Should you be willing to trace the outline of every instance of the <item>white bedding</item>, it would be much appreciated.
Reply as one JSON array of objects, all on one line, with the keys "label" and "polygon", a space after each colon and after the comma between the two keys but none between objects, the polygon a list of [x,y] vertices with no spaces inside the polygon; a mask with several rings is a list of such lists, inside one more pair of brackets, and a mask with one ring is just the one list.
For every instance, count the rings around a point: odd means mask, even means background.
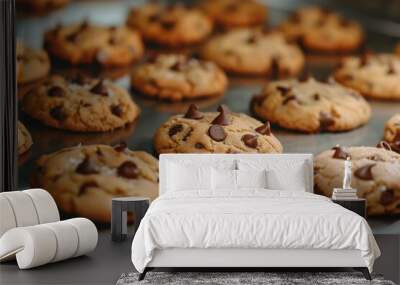
[{"label": "white bedding", "polygon": [[136,269],[141,273],[152,258],[155,249],[176,248],[238,248],[335,249],[359,249],[367,267],[372,271],[374,260],[381,254],[367,222],[355,213],[351,212],[332,202],[328,198],[309,193],[296,191],[273,191],[254,189],[247,190],[231,192],[230,191],[220,192],[218,197],[205,195],[199,196],[197,191],[187,191],[183,194],[169,193],[163,195],[154,201],[142,221],[134,238],[132,246],[132,261]]}]

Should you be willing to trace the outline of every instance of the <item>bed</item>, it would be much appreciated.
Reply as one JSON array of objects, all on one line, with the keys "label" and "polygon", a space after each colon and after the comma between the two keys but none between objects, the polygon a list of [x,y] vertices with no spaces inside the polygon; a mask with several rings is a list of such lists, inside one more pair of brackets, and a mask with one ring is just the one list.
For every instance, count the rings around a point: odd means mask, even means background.
[{"label": "bed", "polygon": [[160,158],[160,178],[159,197],[152,204],[140,224],[132,243],[132,261],[136,269],[141,273],[138,279],[143,279],[148,271],[154,268],[213,267],[257,268],[284,267],[351,267],[362,271],[366,278],[370,279],[374,261],[381,254],[367,222],[360,216],[334,203],[330,199],[313,193],[313,160],[311,154],[162,154]]}]

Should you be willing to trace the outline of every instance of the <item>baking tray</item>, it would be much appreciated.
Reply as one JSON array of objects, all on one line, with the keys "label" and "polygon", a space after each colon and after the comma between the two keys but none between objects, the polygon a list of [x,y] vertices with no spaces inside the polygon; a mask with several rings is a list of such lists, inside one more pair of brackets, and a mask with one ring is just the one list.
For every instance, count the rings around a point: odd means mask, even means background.
[{"label": "baking tray", "polygon": [[[126,142],[131,149],[147,151],[154,154],[152,139],[157,128],[171,115],[184,112],[191,102],[169,103],[146,99],[131,91],[134,100],[140,105],[142,112],[137,122],[125,128],[106,133],[76,133],[47,127],[36,121],[32,120],[20,111],[20,118],[31,132],[34,143],[31,150],[19,159],[18,187],[21,189],[29,187],[29,182],[35,170],[35,161],[40,155],[53,152],[67,146],[82,144],[104,143],[113,145],[122,141]],[[63,9],[44,15],[36,16],[19,14],[17,20],[17,36],[29,45],[36,47],[42,47],[42,36],[45,31],[59,23],[67,23],[87,19],[99,24],[114,25],[124,23],[130,6],[141,4],[145,1],[88,1],[74,1]],[[400,102],[369,101],[373,111],[372,116],[368,124],[358,129],[349,132],[335,133],[305,134],[286,130],[273,126],[273,132],[283,144],[285,153],[311,153],[316,154],[337,144],[348,146],[363,145],[374,146],[382,139],[384,125],[387,119],[396,112],[400,112]],[[249,103],[252,95],[258,93],[268,79],[261,77],[230,77],[229,88],[224,97],[201,100],[195,102],[203,110],[215,110],[220,103],[227,104],[231,110],[249,114]],[[341,56],[331,55],[307,55],[307,63],[306,70],[319,79],[326,79],[340,60]],[[98,70],[91,68],[72,68],[58,64],[53,70],[57,73],[72,73],[78,70],[111,78],[120,85],[129,88],[129,68],[113,70]],[[367,47],[377,51],[392,51],[397,40],[383,33],[379,33],[375,30],[367,30]],[[270,16],[269,25],[274,26],[286,17],[290,11],[296,8],[293,1],[265,1],[270,8]],[[362,15],[358,15],[349,10],[340,10],[346,14],[363,21]],[[304,1],[298,1],[296,5],[303,5]],[[193,51],[194,47],[184,51]]]}]

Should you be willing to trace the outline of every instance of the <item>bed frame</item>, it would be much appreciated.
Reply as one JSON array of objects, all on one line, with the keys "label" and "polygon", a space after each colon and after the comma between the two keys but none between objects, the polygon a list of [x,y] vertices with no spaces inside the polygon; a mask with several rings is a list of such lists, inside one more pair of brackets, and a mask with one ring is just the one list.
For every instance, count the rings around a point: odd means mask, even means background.
[{"label": "bed frame", "polygon": [[[367,280],[371,280],[371,276],[359,250],[340,250],[318,249],[265,249],[231,248],[217,249],[172,248],[168,249],[156,250],[152,260],[145,269],[139,276],[139,280],[143,280],[147,272],[156,268],[230,268],[239,271],[246,271],[246,269],[279,268],[341,268],[346,267],[361,271]],[[307,192],[313,192],[313,159],[311,154],[165,154],[160,156],[160,195],[166,192],[166,182],[168,178],[167,171],[168,161],[197,160],[207,160],[211,165],[213,160],[224,159],[256,158],[259,159],[280,159],[301,160],[305,161],[306,188]]]}]

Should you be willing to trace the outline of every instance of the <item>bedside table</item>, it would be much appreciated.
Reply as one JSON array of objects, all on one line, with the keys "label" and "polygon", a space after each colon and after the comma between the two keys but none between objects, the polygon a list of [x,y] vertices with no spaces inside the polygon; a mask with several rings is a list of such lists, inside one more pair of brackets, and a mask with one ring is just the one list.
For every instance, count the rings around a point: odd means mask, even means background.
[{"label": "bedside table", "polygon": [[112,198],[112,210],[111,227],[112,241],[116,241],[119,242],[125,240],[127,236],[127,225],[128,221],[127,216],[127,212],[133,213],[135,217],[135,233],[150,204],[150,199],[145,197],[121,197],[117,198]]},{"label": "bedside table", "polygon": [[358,214],[364,218],[366,218],[366,211],[367,207],[366,203],[366,199],[358,198],[357,199],[347,200],[340,200],[332,199],[333,202],[340,205],[345,208]]}]

